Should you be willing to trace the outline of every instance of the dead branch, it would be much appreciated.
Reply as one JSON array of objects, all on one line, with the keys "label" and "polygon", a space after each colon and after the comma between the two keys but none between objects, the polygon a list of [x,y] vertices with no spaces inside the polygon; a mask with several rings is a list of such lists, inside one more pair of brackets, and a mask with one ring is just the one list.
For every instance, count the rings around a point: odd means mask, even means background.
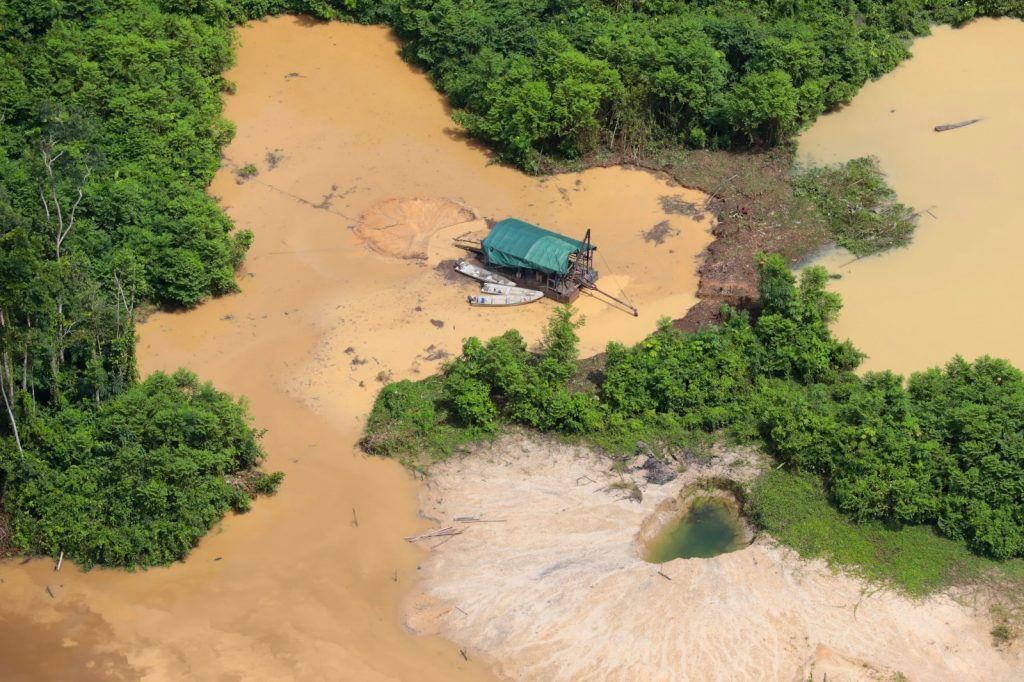
[{"label": "dead branch", "polygon": [[413,536],[409,536],[404,539],[410,542],[416,542],[437,537],[451,536],[460,534],[464,531],[453,526],[448,526],[443,528],[424,532]]}]

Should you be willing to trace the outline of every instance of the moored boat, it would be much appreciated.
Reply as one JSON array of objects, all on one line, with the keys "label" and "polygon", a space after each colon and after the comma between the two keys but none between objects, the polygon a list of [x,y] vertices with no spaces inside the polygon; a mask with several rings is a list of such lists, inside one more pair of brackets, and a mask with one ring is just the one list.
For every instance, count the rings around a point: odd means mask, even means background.
[{"label": "moored boat", "polygon": [[475,295],[468,296],[467,299],[470,305],[479,306],[512,306],[528,304],[543,298],[543,293],[539,291],[533,291],[527,294],[515,294]]},{"label": "moored boat", "polygon": [[484,283],[481,288],[482,293],[496,295],[531,295],[538,290],[499,284]]},{"label": "moored boat", "polygon": [[514,287],[516,283],[497,274],[483,268],[464,261],[459,261],[454,268],[460,273],[487,284],[493,284]]}]

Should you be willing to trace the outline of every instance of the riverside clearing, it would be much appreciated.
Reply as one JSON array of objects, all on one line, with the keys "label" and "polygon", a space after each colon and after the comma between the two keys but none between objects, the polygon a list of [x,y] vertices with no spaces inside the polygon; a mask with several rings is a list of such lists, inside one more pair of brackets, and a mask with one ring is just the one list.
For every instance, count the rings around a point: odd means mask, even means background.
[{"label": "riverside clearing", "polygon": [[[679,517],[665,506],[708,481],[749,481],[771,462],[755,453],[716,447],[707,463],[691,462],[677,478],[661,486],[648,480],[642,467],[613,472],[610,461],[583,448],[536,435],[512,434],[436,465],[421,493],[421,513],[443,527],[468,514],[504,522],[467,524],[461,535],[434,541],[430,557],[422,562],[422,580],[404,608],[408,624],[419,633],[442,633],[474,653],[484,653],[502,677],[524,680],[699,680],[703,682],[836,680],[847,682],[926,680],[933,682],[1009,682],[1019,680],[1024,664],[1024,649],[1018,644],[1007,650],[993,648],[985,600],[968,591],[938,594],[919,601],[834,571],[821,560],[805,561],[764,536],[741,548],[706,559],[679,559],[655,565],[643,558],[645,540]],[[626,484],[636,484],[643,497],[626,494]]]}]

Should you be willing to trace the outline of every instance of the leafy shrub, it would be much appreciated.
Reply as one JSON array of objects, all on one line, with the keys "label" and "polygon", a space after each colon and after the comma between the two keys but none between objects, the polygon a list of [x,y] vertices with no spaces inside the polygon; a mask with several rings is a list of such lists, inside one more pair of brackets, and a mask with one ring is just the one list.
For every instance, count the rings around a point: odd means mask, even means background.
[{"label": "leafy shrub", "polygon": [[874,157],[863,157],[841,164],[807,169],[797,175],[794,186],[797,193],[811,198],[824,216],[836,243],[858,256],[866,256],[889,249],[907,246],[916,227],[917,218],[913,210],[898,201],[895,193],[887,184]]},{"label": "leafy shrub", "polygon": [[[444,422],[479,434],[496,432],[504,421],[588,439],[615,452],[632,452],[639,440],[684,448],[704,435],[725,431],[739,441],[756,441],[792,470],[822,478],[838,510],[856,522],[883,522],[894,527],[928,525],[976,552],[999,559],[1024,556],[1024,375],[1004,361],[982,358],[971,364],[957,357],[944,368],[911,375],[909,382],[891,372],[852,374],[864,355],[847,342],[837,342],[828,328],[842,307],[838,295],[827,291],[828,273],[817,267],[806,268],[797,281],[780,256],[761,256],[756,261],[760,275],[761,311],[753,325],[745,313],[724,309],[725,323],[687,334],[663,320],[654,334],[632,347],[609,343],[598,392],[573,392],[567,387],[577,364],[577,322],[570,307],[558,309],[550,318],[538,356],[530,355],[519,332],[511,331],[485,342],[467,338],[462,355],[447,366],[443,376],[418,385],[402,382],[382,391],[368,426],[367,440],[402,441],[407,453]],[[431,396],[412,398],[429,389]]]},{"label": "leafy shrub", "polygon": [[371,454],[398,458],[413,465],[423,455],[439,458],[447,457],[459,445],[484,435],[483,430],[457,425],[443,396],[443,384],[437,376],[419,382],[401,381],[386,385],[379,394],[367,422],[365,434],[360,442],[361,447]]},{"label": "leafy shrub", "polygon": [[255,494],[266,495],[272,495],[276,493],[282,482],[284,477],[283,472],[274,472],[270,473],[260,472],[252,485],[252,489]]},{"label": "leafy shrub", "polygon": [[940,536],[932,527],[921,525],[893,528],[877,521],[856,523],[838,511],[830,502],[820,479],[812,475],[773,470],[763,475],[754,483],[745,510],[756,525],[807,558],[822,558],[874,580],[890,583],[916,595],[923,595],[953,584],[963,583],[982,577],[1010,581],[1008,593],[1021,594],[1023,560],[998,563],[971,554],[962,543]]},{"label": "leafy shrub", "polygon": [[[227,481],[230,476],[258,465],[265,455],[258,444],[259,433],[250,426],[245,405],[199,381],[191,373],[180,371],[171,376],[159,372],[96,408],[70,408],[41,414],[26,431],[24,454],[9,447],[0,452],[0,463],[7,476],[5,507],[9,510],[15,542],[28,552],[64,555],[84,565],[145,566],[165,564],[185,557],[203,534],[230,509],[245,511],[251,502],[247,494]],[[259,492],[273,492],[283,475],[265,474]]]}]

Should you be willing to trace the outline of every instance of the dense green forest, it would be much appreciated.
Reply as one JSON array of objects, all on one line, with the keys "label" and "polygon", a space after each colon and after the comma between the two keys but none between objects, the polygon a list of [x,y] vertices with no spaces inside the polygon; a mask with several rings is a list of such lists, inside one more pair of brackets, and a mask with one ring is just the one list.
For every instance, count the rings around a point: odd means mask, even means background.
[{"label": "dense green forest", "polygon": [[[271,489],[279,478],[263,478],[255,488],[245,473],[261,458],[257,437],[238,403],[185,375],[137,382],[134,323],[148,306],[191,307],[212,296],[236,291],[235,275],[253,236],[233,225],[204,190],[219,165],[221,148],[234,132],[221,115],[221,94],[232,87],[220,76],[233,60],[232,27],[241,21],[287,11],[391,24],[404,42],[405,57],[422,66],[450,99],[466,130],[491,144],[500,158],[532,171],[547,158],[578,158],[600,148],[635,156],[654,144],[721,148],[780,143],[804,124],[907,56],[906,40],[927,31],[931,22],[960,22],[981,14],[1024,15],[1021,1],[900,0],[800,0],[743,2],[501,0],[6,0],[0,7],[0,438],[0,551],[65,552],[82,561],[126,565],[161,563],[182,556],[226,507],[245,508],[251,493]],[[558,393],[557,413],[593,419],[588,399]],[[171,431],[153,435],[129,410],[165,420]],[[562,368],[537,369],[539,379],[554,387]]]},{"label": "dense green forest", "polygon": [[404,42],[404,56],[425,68],[456,110],[455,118],[472,134],[491,143],[502,160],[533,170],[545,156],[578,157],[599,149],[610,149],[634,159],[654,145],[667,144],[720,148],[781,143],[829,108],[849,100],[867,80],[885,74],[909,56],[907,42],[936,23],[958,24],[980,15],[1024,16],[1022,0],[668,0],[387,0],[359,1],[356,12],[359,18],[391,24]]},{"label": "dense green forest", "polygon": [[506,422],[588,439],[612,451],[631,452],[639,440],[662,447],[682,447],[703,434],[721,434],[763,447],[789,469],[821,476],[838,509],[855,521],[877,520],[896,525],[929,524],[978,553],[1000,559],[1024,556],[1024,374],[1005,361],[984,357],[971,363],[956,357],[943,368],[913,374],[908,381],[890,372],[853,373],[863,356],[850,342],[838,342],[828,329],[841,307],[839,296],[826,290],[827,274],[820,266],[805,269],[797,282],[783,259],[774,255],[759,260],[761,307],[754,321],[745,311],[724,310],[726,322],[687,335],[665,320],[656,333],[632,347],[609,343],[602,371],[593,390],[569,388],[577,372],[576,327],[570,308],[560,308],[550,321],[537,354],[529,352],[521,335],[514,330],[484,342],[467,338],[461,356],[447,364],[443,375],[418,383],[403,381],[383,388],[369,420],[363,446],[371,452],[406,458],[426,451],[444,457],[458,442],[493,434]]},{"label": "dense green forest", "polygon": [[[136,382],[134,322],[144,305],[191,306],[207,297],[236,290],[234,275],[252,236],[236,230],[204,190],[220,163],[219,149],[234,132],[221,115],[222,72],[234,57],[230,26],[245,14],[225,14],[224,4],[193,3],[13,0],[0,4],[0,432],[0,548],[68,556],[85,564],[146,565],[181,559],[227,508],[245,509],[256,489],[249,471],[263,456],[241,404],[184,374]],[[260,479],[259,490],[270,491],[280,477]]]}]

